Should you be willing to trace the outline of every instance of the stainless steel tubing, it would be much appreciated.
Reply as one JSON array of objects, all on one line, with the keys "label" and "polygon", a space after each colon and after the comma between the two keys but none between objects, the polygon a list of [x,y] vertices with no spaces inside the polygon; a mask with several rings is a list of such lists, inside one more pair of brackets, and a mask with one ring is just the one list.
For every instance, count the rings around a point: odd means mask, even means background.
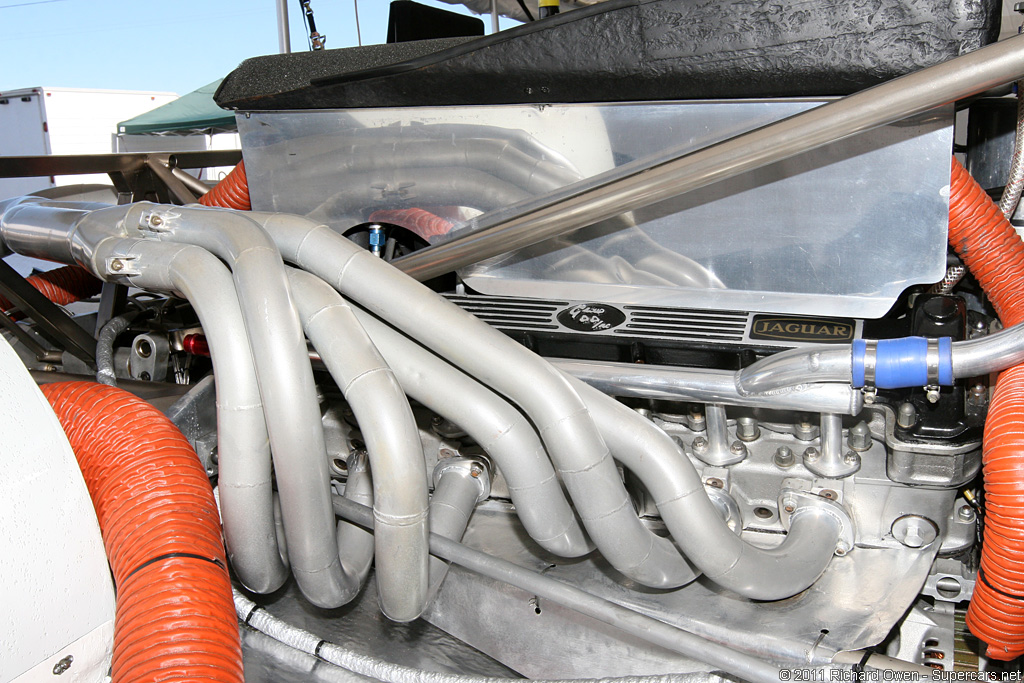
[{"label": "stainless steel tubing", "polygon": [[532,201],[512,216],[505,212],[477,222],[476,230],[394,261],[396,266],[418,280],[426,280],[488,258],[570,232],[626,212],[721,181],[867,130],[977,94],[1024,76],[1024,36],[1014,36],[979,50],[893,80],[691,153],[680,152],[677,156],[631,164]]},{"label": "stainless steel tubing", "polygon": [[[468,458],[450,458],[439,462],[434,471],[435,488],[430,503],[430,533],[456,541],[461,541],[477,503],[486,499],[490,491],[489,473],[484,465]],[[430,597],[435,596],[448,572],[448,563],[436,557],[430,557]]]},{"label": "stainless steel tubing", "polygon": [[[683,630],[593,595],[575,587],[473,549],[435,534],[430,535],[430,547],[433,554],[492,579],[512,585],[539,597],[547,599],[608,624],[651,643],[659,645],[737,676],[742,680],[764,683],[778,683],[780,671],[776,666],[730,647]],[[335,496],[334,509],[339,516],[369,528],[372,523],[372,511]]]},{"label": "stainless steel tubing", "polygon": [[[794,391],[800,391],[816,383],[850,383],[852,371],[852,358],[850,345],[836,346],[818,346],[786,351],[761,360],[738,373],[736,384],[738,392],[746,400],[760,397],[770,401]],[[1017,325],[987,336],[965,341],[952,342],[952,369],[954,378],[970,378],[1002,370],[1024,361],[1024,325]],[[828,411],[820,407],[819,412],[841,412],[849,414],[845,411]]]},{"label": "stainless steel tubing", "polygon": [[993,334],[966,341],[954,342],[952,346],[952,358],[953,374],[955,378],[967,378],[981,376],[1017,365],[1024,362],[1024,325],[1016,325]]},{"label": "stainless steel tubing", "polygon": [[[764,397],[771,400],[780,395],[785,395],[810,384],[834,382],[849,384],[852,378],[852,353],[850,345],[832,346],[821,345],[808,348],[788,350],[765,358],[738,372],[736,378],[736,388],[742,397]],[[820,408],[814,412],[824,410]]]},{"label": "stainless steel tubing", "polygon": [[0,238],[10,250],[23,255],[69,263],[77,262],[95,272],[100,271],[91,263],[91,254],[96,245],[104,238],[128,236],[128,232],[114,227],[125,214],[129,207],[87,203],[51,201],[37,196],[27,196],[0,201]]},{"label": "stainless steel tubing", "polygon": [[776,600],[789,597],[809,587],[824,571],[834,554],[841,530],[840,521],[824,512],[811,510],[795,518],[785,540],[779,547],[766,550],[747,544],[728,528],[706,493],[699,475],[671,438],[651,422],[612,398],[574,378],[569,379],[587,405],[616,459],[639,478],[651,494],[673,538],[690,560],[712,581],[747,598],[762,600]]},{"label": "stainless steel tubing", "polygon": [[518,515],[528,534],[546,550],[562,557],[579,557],[593,550],[563,493],[544,447],[532,426],[521,413],[499,396],[421,346],[362,310],[354,307],[354,313],[396,375],[406,393],[433,411],[464,429],[491,457],[505,478]]},{"label": "stainless steel tubing", "polygon": [[760,408],[855,415],[863,408],[862,393],[840,383],[818,384],[798,383],[787,391],[778,391],[772,394],[742,395],[737,388],[737,373],[731,371],[595,361],[583,361],[563,359],[547,359],[555,366],[605,393],[613,396],[734,405],[741,405]]},{"label": "stainless steel tubing", "polygon": [[252,217],[263,225],[274,239],[286,259],[323,278],[335,288],[489,386],[514,400],[537,426],[589,534],[609,562],[622,573],[643,585],[665,588],[678,587],[696,578],[692,569],[671,542],[652,533],[638,520],[609,452],[585,406],[560,373],[531,352],[483,322],[419,284],[326,227],[293,215],[252,213]]},{"label": "stainless steel tubing", "polygon": [[[365,584],[373,564],[376,543],[374,535],[360,526],[340,520],[337,529],[337,541],[346,577],[355,588],[356,594]],[[364,452],[358,451],[349,456],[346,463],[348,476],[344,491],[344,498],[372,508],[374,499],[372,477],[367,456]]]},{"label": "stainless steel tubing", "polygon": [[305,342],[279,252],[260,227],[240,213],[200,207],[177,207],[141,203],[130,206],[123,225],[138,226],[140,234],[165,241],[193,244],[207,249],[229,264],[251,342],[269,432],[291,568],[304,595],[316,606],[331,608],[342,605],[347,594],[335,538],[336,524],[331,509],[329,472],[318,401]]},{"label": "stainless steel tubing", "polygon": [[[124,240],[109,244],[103,255],[134,263],[139,274],[125,278],[125,283],[146,289],[179,292],[191,303],[199,318],[210,346],[216,384],[219,468],[218,480],[222,519],[228,555],[233,568],[244,586],[257,593],[269,593],[281,587],[288,578],[288,567],[279,548],[276,534],[272,484],[270,443],[251,348],[230,272],[221,261],[205,250],[195,246],[171,244],[148,240]],[[97,274],[109,280],[110,272]]]},{"label": "stainless steel tubing", "polygon": [[181,168],[175,167],[171,169],[171,173],[185,185],[187,189],[194,193],[197,197],[201,197],[208,193],[211,188],[196,177]]},{"label": "stainless steel tubing", "polygon": [[[411,621],[420,615],[428,601],[428,503],[427,474],[417,426],[407,399],[396,378],[341,296],[325,282],[306,272],[288,268],[288,280],[294,294],[298,312],[307,336],[321,357],[352,409],[365,442],[373,475],[377,585],[381,608],[385,615],[396,621]],[[358,594],[360,586],[347,580],[345,597],[350,600]]]}]

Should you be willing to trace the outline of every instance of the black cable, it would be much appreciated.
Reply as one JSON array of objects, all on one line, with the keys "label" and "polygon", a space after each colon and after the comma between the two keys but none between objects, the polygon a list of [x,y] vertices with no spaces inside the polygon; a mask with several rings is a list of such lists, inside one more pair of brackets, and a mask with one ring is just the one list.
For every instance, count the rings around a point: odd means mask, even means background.
[{"label": "black cable", "polygon": [[525,3],[525,0],[518,0],[518,3],[530,21],[535,21],[535,19]]}]

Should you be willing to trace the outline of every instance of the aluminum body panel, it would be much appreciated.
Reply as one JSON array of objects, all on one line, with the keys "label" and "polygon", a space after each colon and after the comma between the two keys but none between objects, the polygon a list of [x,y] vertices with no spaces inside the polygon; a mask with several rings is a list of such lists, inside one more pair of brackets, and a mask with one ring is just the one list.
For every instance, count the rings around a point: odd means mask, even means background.
[{"label": "aluminum body panel", "polygon": [[[940,281],[944,272],[948,179],[945,159],[951,146],[951,110],[944,109],[841,141],[721,183],[598,224],[574,234],[487,261],[462,271],[467,284],[481,293],[627,304],[812,314],[826,309],[832,315],[860,318],[880,317],[907,285]],[[666,156],[665,147],[695,149],[814,107],[818,101],[769,101],[527,106],[522,105],[248,113],[239,117],[255,209],[306,214],[342,230],[366,221],[377,211],[413,207],[431,209],[455,221],[454,229],[434,242],[472,230],[477,215],[501,209],[643,158]]]}]

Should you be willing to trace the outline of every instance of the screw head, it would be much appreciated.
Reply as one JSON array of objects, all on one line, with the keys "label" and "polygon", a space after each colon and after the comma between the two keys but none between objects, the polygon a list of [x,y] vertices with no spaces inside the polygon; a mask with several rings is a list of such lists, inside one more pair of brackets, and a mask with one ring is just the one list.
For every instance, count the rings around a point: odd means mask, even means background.
[{"label": "screw head", "polygon": [[163,219],[158,215],[150,215],[149,222],[152,227],[157,227],[163,224]]},{"label": "screw head", "polygon": [[809,461],[813,462],[818,460],[821,456],[819,451],[813,447],[808,447],[804,452],[804,458]]},{"label": "screw head", "polygon": [[710,487],[720,489],[724,489],[724,483],[721,479],[717,478],[708,478],[705,482],[706,485]]},{"label": "screw head", "polygon": [[730,451],[733,455],[742,456],[747,454],[747,450],[743,443],[739,441],[734,441],[730,446]]},{"label": "screw head", "polygon": [[850,450],[844,454],[843,458],[843,462],[847,465],[852,467],[860,465],[860,456]]},{"label": "screw head", "polygon": [[110,263],[110,270],[116,272],[121,272],[124,268],[124,262],[120,259],[112,259]]},{"label": "screw head", "polygon": [[940,389],[936,386],[930,385],[925,387],[925,395],[928,402],[933,404],[938,402],[940,398]]},{"label": "screw head", "polygon": [[696,437],[692,443],[692,447],[695,452],[705,452],[708,448],[708,442],[706,438],[702,437]]}]

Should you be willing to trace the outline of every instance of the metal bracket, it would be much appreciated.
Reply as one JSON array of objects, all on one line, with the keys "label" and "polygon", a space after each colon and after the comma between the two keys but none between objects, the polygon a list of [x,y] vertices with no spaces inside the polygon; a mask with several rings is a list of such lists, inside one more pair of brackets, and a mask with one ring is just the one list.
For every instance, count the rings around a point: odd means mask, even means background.
[{"label": "metal bracket", "polygon": [[476,483],[479,489],[478,502],[486,500],[490,494],[490,469],[487,463],[481,458],[453,457],[442,459],[433,470],[433,481],[435,488],[442,476],[448,473],[456,473],[462,476],[470,478]]},{"label": "metal bracket", "polygon": [[95,365],[95,352],[96,340],[70,317],[67,312],[52,302],[32,286],[6,262],[0,260],[0,293],[17,306],[35,322],[37,331],[48,341],[68,351],[90,365]]},{"label": "metal bracket", "polygon": [[854,548],[855,536],[855,528],[852,518],[842,504],[824,497],[805,491],[785,488],[780,491],[779,502],[779,508],[780,521],[788,532],[794,519],[803,514],[808,514],[814,511],[822,512],[839,521],[841,529],[834,554],[841,556],[845,555]]}]

